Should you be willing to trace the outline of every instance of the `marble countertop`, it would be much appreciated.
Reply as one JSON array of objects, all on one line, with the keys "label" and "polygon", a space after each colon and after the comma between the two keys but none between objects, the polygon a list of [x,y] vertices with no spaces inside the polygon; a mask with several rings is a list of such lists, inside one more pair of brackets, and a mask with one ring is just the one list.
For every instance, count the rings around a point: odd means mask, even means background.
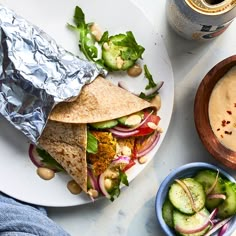
[{"label": "marble countertop", "polygon": [[[148,236],[156,235],[160,236],[164,235],[161,230],[156,220],[154,204],[155,204],[155,197],[159,186],[163,179],[175,168],[189,162],[198,161],[204,161],[215,164],[216,162],[204,148],[196,132],[194,122],[193,111],[194,97],[199,84],[204,75],[219,61],[231,55],[236,54],[236,22],[232,23],[226,32],[211,42],[203,43],[188,41],[176,35],[168,25],[166,21],[165,10],[165,1],[145,0],[132,0],[136,4],[150,20],[156,30],[161,36],[167,49],[172,64],[175,86],[175,94],[172,118],[168,131],[162,144],[155,157],[138,177],[133,180],[129,187],[124,189],[120,197],[111,204],[106,198],[90,204],[73,207],[59,208],[48,208],[49,216],[59,224],[73,236],[81,235],[85,236],[96,235],[100,235],[104,236],[109,235],[116,236],[120,235],[135,236],[144,235]],[[234,176],[236,172],[230,171]]]}]

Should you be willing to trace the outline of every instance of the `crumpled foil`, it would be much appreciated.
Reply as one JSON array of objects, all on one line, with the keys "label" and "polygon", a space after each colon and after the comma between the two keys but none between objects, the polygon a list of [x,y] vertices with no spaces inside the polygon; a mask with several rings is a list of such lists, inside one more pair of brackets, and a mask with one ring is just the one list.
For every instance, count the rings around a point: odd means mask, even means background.
[{"label": "crumpled foil", "polygon": [[106,71],[100,69],[94,64],[79,58],[64,49],[60,46],[48,35],[36,26],[19,16],[13,11],[5,7],[0,5],[0,61],[1,65],[0,72],[0,113],[12,124],[19,130],[23,132],[33,143],[37,142],[47,122],[49,114],[55,105],[63,101],[70,101],[76,98],[84,85],[91,82],[100,74],[105,75]]}]

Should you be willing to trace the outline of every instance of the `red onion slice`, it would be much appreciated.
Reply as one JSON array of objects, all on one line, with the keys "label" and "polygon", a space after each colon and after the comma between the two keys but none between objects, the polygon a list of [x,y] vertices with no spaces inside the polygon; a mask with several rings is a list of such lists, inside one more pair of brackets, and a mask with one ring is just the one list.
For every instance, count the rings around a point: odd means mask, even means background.
[{"label": "red onion slice", "polygon": [[226,224],[224,224],[222,228],[221,227],[219,234],[218,232],[218,236],[223,236],[226,232],[230,224],[229,223],[228,221]]},{"label": "red onion slice", "polygon": [[132,136],[140,132],[137,130],[135,130],[127,132],[119,131],[115,129],[108,129],[108,131],[109,131],[114,135],[121,138],[124,138]]},{"label": "red onion slice", "polygon": [[[178,233],[188,234],[192,234],[200,232],[207,228],[211,223],[212,226],[212,219],[214,219],[217,213],[218,209],[216,207],[207,218],[205,223],[201,226],[197,228],[193,229],[191,229],[187,230],[177,226],[175,227],[176,231],[180,232]],[[206,217],[206,215],[202,214],[200,213],[202,212],[199,212],[195,214],[200,214],[204,217]]]},{"label": "red onion slice", "polygon": [[[143,93],[147,96],[151,95],[158,92],[163,85],[164,83],[164,81],[160,81],[158,82],[157,82],[156,86],[153,88],[146,90],[143,91]],[[141,95],[139,94],[141,93],[135,92],[129,88],[129,87],[125,81],[119,81],[118,84],[118,86],[128,91],[137,96]]]},{"label": "red onion slice", "polygon": [[112,163],[115,164],[129,164],[130,161],[130,157],[124,156],[119,156],[119,157],[113,160]]},{"label": "red onion slice", "polygon": [[98,190],[96,191],[100,192],[100,189],[98,183],[97,177],[96,177],[93,175],[91,170],[89,168],[87,171],[88,177],[93,189]]},{"label": "red onion slice", "polygon": [[143,149],[142,150],[137,152],[136,155],[137,158],[144,156],[150,152],[157,144],[160,138],[160,133],[158,132],[154,132],[156,133],[152,135],[155,135],[155,138],[153,138],[153,142],[152,142]]},{"label": "red onion slice", "polygon": [[187,229],[189,230],[180,227],[178,226],[175,227],[175,230],[180,233],[183,234],[194,234],[200,232],[204,230],[209,226],[210,222],[211,221],[206,221],[203,225],[197,228],[193,229]]},{"label": "red onion slice", "polygon": [[206,196],[208,197],[206,198],[211,199],[221,199],[225,200],[226,199],[226,195],[224,194],[210,194]]},{"label": "red onion slice", "polygon": [[98,180],[99,187],[102,194],[109,199],[110,199],[111,196],[110,195],[106,189],[105,186],[105,174],[103,173],[99,175]]},{"label": "red onion slice", "polygon": [[210,230],[204,235],[206,236],[210,236],[211,235],[222,227],[232,219],[232,217],[228,217],[230,218],[226,218],[226,219],[221,221],[218,223]]},{"label": "red onion slice", "polygon": [[30,144],[28,152],[30,159],[35,166],[38,167],[44,167],[44,165],[41,161],[41,157],[37,154],[36,147],[35,145],[31,144]]},{"label": "red onion slice", "polygon": [[215,179],[212,185],[207,191],[206,193],[207,195],[211,193],[215,187],[217,183],[219,176],[219,170],[217,170],[217,174]]},{"label": "red onion slice", "polygon": [[149,89],[144,91],[143,93],[147,96],[151,95],[158,92],[161,87],[163,86],[164,82],[165,81],[159,81],[154,88]]}]

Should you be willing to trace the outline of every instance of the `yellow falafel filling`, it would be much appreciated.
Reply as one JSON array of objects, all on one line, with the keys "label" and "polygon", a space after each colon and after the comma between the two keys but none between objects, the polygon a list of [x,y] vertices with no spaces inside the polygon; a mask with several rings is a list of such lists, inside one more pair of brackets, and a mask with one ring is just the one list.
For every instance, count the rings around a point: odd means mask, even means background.
[{"label": "yellow falafel filling", "polygon": [[88,163],[92,165],[94,174],[97,176],[104,172],[108,167],[116,155],[116,146],[117,142],[116,138],[112,136],[113,135],[109,132],[99,131],[90,131],[98,141],[98,150],[96,154],[91,154],[91,153],[87,155],[87,159]]},{"label": "yellow falafel filling", "polygon": [[98,150],[96,154],[92,154],[92,153],[87,154],[87,162],[92,165],[93,172],[95,176],[97,176],[103,173],[110,165],[112,161],[113,161],[117,154],[117,146],[124,147],[122,146],[126,146],[129,147],[133,152],[135,138],[132,137],[128,138],[115,138],[112,134],[112,133],[104,131],[96,131],[92,130],[90,131],[98,141]]}]

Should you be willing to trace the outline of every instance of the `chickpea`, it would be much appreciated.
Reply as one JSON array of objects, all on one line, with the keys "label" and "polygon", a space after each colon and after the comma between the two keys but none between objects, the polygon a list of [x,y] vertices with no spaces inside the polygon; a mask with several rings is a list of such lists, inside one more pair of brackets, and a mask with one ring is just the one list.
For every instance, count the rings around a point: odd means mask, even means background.
[{"label": "chickpea", "polygon": [[112,180],[107,178],[107,180],[106,178],[104,184],[106,189],[110,189],[112,186]]},{"label": "chickpea", "polygon": [[42,179],[47,180],[49,180],[53,178],[54,178],[55,174],[56,173],[52,170],[48,168],[44,167],[40,167],[37,169],[37,173]]},{"label": "chickpea", "polygon": [[155,130],[159,127],[154,123],[152,122],[148,122],[147,125],[148,127],[154,130]]},{"label": "chickpea", "polygon": [[146,163],[147,159],[145,156],[143,156],[139,158],[138,161],[141,165],[142,164]]},{"label": "chickpea", "polygon": [[140,75],[142,72],[142,68],[140,67],[141,66],[136,64],[134,65],[127,70],[127,74],[132,77],[136,77]]},{"label": "chickpea", "polygon": [[118,69],[121,69],[124,63],[124,61],[119,55],[116,59],[116,64]]},{"label": "chickpea", "polygon": [[71,180],[67,183],[67,187],[68,189],[71,193],[77,195],[75,194],[80,194],[82,190],[80,186],[73,180]]},{"label": "chickpea", "polygon": [[95,37],[96,41],[100,41],[100,40],[102,36],[102,31],[98,25],[98,24],[95,23],[91,25],[90,28],[92,35]]},{"label": "chickpea", "polygon": [[88,192],[89,195],[93,198],[97,198],[98,196],[99,195],[97,190],[93,189],[89,189]]}]

